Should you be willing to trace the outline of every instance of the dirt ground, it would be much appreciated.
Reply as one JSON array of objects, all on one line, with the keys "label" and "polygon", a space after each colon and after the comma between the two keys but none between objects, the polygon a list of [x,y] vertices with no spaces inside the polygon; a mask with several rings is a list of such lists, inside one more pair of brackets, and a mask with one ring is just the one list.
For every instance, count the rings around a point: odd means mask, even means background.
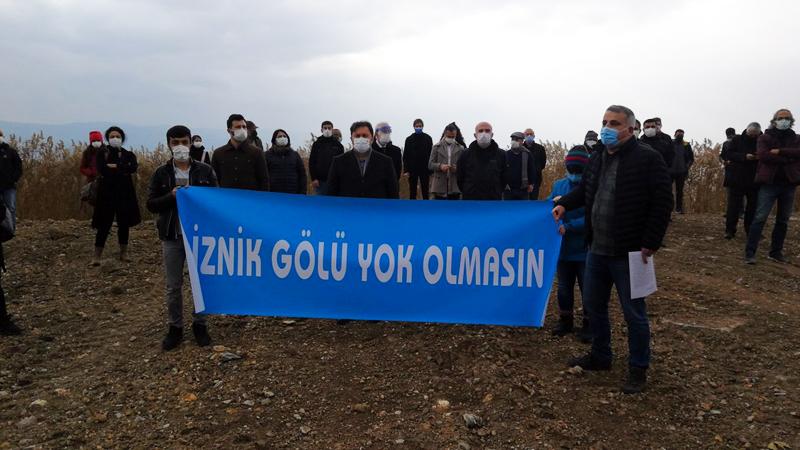
[{"label": "dirt ground", "polygon": [[575,339],[550,337],[555,299],[545,329],[398,323],[352,323],[342,327],[329,320],[296,321],[268,318],[211,317],[209,329],[217,347],[200,349],[189,336],[178,350],[164,354],[159,345],[166,329],[159,245],[151,222],[132,231],[132,264],[111,260],[117,244],[110,243],[108,258],[100,268],[88,267],[94,239],[86,221],[22,221],[17,238],[5,246],[9,270],[2,278],[12,312],[26,332],[22,337],[0,337],[0,448],[233,448],[364,449],[693,448],[800,448],[800,221],[792,220],[787,246],[792,263],[786,266],[760,259],[757,266],[743,265],[743,236],[729,242],[722,239],[722,216],[676,216],[665,248],[656,256],[661,290],[648,300],[653,333],[653,360],[648,391],[630,397],[619,393],[626,366],[627,346],[618,304],[612,306],[614,369],[603,373],[570,373],[564,360],[587,349]]}]

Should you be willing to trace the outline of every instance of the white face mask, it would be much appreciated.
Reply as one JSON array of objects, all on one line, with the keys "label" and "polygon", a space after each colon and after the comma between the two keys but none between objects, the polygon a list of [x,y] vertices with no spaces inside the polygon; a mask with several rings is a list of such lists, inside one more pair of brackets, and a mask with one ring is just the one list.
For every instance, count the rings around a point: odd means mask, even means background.
[{"label": "white face mask", "polygon": [[475,136],[479,146],[483,148],[487,148],[491,143],[492,139],[492,134],[490,133],[479,133]]},{"label": "white face mask", "polygon": [[449,144],[450,145],[454,144],[456,141],[456,139],[455,138],[451,138],[448,137],[444,138],[445,143]]},{"label": "white face mask", "polygon": [[644,130],[644,134],[645,136],[650,138],[655,136],[657,132],[657,129],[655,128],[645,128]]},{"label": "white face mask", "polygon": [[779,119],[775,121],[775,125],[778,130],[786,130],[790,128],[791,124],[791,120],[789,119]]},{"label": "white face mask", "polygon": [[172,152],[174,160],[178,162],[184,162],[189,161],[190,157],[190,151],[188,147],[183,145],[179,145],[172,148]]},{"label": "white face mask", "polygon": [[385,145],[391,142],[391,134],[389,133],[381,133],[378,139],[380,144]]},{"label": "white face mask", "polygon": [[587,140],[586,143],[587,146],[591,147],[597,144],[597,141],[593,140]]},{"label": "white face mask", "polygon": [[93,141],[91,144],[92,147],[96,148],[100,148],[102,144],[102,142],[98,141]]},{"label": "white face mask", "polygon": [[114,137],[116,138],[110,138],[108,141],[110,146],[116,148],[120,148],[122,145],[122,139],[120,138]]},{"label": "white face mask", "polygon": [[203,145],[202,141],[195,141],[194,143],[193,141],[193,146],[196,148],[201,148]]},{"label": "white face mask", "polygon": [[248,135],[248,132],[246,128],[238,128],[233,130],[233,139],[237,141],[238,142],[243,142],[247,139]]},{"label": "white face mask", "polygon": [[520,147],[520,142],[516,141],[512,141],[510,145],[511,147],[511,149],[519,149]]},{"label": "white face mask", "polygon": [[356,152],[361,153],[365,153],[370,150],[370,142],[369,138],[361,137],[353,138],[353,147]]},{"label": "white face mask", "polygon": [[283,147],[288,145],[289,141],[290,140],[286,137],[277,137],[276,140],[276,145],[279,146]]},{"label": "white face mask", "polygon": [[331,137],[332,135],[333,134],[331,129],[323,129],[322,131],[322,135],[327,138]]}]

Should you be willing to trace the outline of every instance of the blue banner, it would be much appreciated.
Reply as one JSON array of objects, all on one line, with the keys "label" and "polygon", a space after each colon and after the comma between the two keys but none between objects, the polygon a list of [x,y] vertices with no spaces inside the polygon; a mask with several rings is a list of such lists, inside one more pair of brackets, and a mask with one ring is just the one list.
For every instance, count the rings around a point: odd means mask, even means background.
[{"label": "blue banner", "polygon": [[542,326],[562,240],[552,219],[550,202],[518,201],[402,201],[293,195],[238,190],[193,187],[178,190],[177,200],[196,311],[209,314],[261,315],[267,316],[537,326]]}]

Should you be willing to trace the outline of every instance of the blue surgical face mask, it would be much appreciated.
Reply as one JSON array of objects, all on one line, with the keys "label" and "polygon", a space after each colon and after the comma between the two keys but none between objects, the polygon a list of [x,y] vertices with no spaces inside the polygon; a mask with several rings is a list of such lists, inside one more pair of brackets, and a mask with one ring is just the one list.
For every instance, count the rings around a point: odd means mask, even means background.
[{"label": "blue surgical face mask", "polygon": [[604,145],[611,147],[618,145],[618,130],[611,128],[607,127],[603,127],[600,134],[601,140]]},{"label": "blue surgical face mask", "polygon": [[525,137],[525,143],[530,144],[534,142],[535,140],[535,136],[531,135],[529,135]]},{"label": "blue surgical face mask", "polygon": [[414,130],[416,134],[421,134],[423,132],[423,128],[421,127],[415,127]]},{"label": "blue surgical face mask", "polygon": [[778,130],[786,130],[790,128],[791,124],[791,120],[789,119],[779,119],[775,121],[775,125]]},{"label": "blue surgical face mask", "polygon": [[580,182],[582,178],[582,174],[578,174],[568,173],[565,177],[572,183],[576,183]]}]

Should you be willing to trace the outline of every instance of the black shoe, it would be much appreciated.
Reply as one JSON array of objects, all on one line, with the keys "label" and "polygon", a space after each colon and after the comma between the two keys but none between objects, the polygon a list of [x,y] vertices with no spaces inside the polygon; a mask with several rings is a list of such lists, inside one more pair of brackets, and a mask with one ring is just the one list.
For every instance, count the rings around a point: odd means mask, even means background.
[{"label": "black shoe", "polygon": [[727,234],[726,232],[724,238],[727,240],[731,240],[735,238],[735,233],[732,233],[728,232]]},{"label": "black shoe", "polygon": [[590,328],[588,319],[584,318],[583,320],[581,329],[577,332],[577,336],[580,342],[588,344],[592,342],[592,336]]},{"label": "black shoe", "polygon": [[638,367],[629,367],[628,378],[622,388],[622,392],[626,394],[635,394],[640,393],[645,390],[647,378],[647,369]]},{"label": "black shoe", "polygon": [[193,323],[192,325],[192,329],[194,336],[196,342],[199,347],[205,347],[211,345],[211,339],[208,333],[207,327],[205,324]]},{"label": "black shoe", "polygon": [[336,322],[337,325],[345,325],[349,324],[352,320],[350,319],[338,319]]},{"label": "black shoe", "polygon": [[162,342],[162,349],[165,351],[169,351],[177,348],[180,344],[183,338],[183,329],[175,326],[170,326],[168,332],[166,336]]},{"label": "black shoe", "polygon": [[603,362],[596,360],[590,353],[583,356],[574,358],[569,360],[567,364],[569,367],[573,367],[577,366],[584,370],[589,371],[607,371],[611,369],[611,361]]},{"label": "black shoe", "polygon": [[12,321],[10,317],[6,317],[0,320],[0,335],[5,336],[17,336],[22,334],[22,330]]},{"label": "black shoe", "polygon": [[782,254],[778,253],[779,254],[772,254],[768,256],[768,259],[775,262],[782,263],[788,263],[788,261]]},{"label": "black shoe", "polygon": [[572,315],[560,315],[559,319],[557,324],[551,333],[554,336],[562,337],[573,332],[574,326],[574,320]]}]

